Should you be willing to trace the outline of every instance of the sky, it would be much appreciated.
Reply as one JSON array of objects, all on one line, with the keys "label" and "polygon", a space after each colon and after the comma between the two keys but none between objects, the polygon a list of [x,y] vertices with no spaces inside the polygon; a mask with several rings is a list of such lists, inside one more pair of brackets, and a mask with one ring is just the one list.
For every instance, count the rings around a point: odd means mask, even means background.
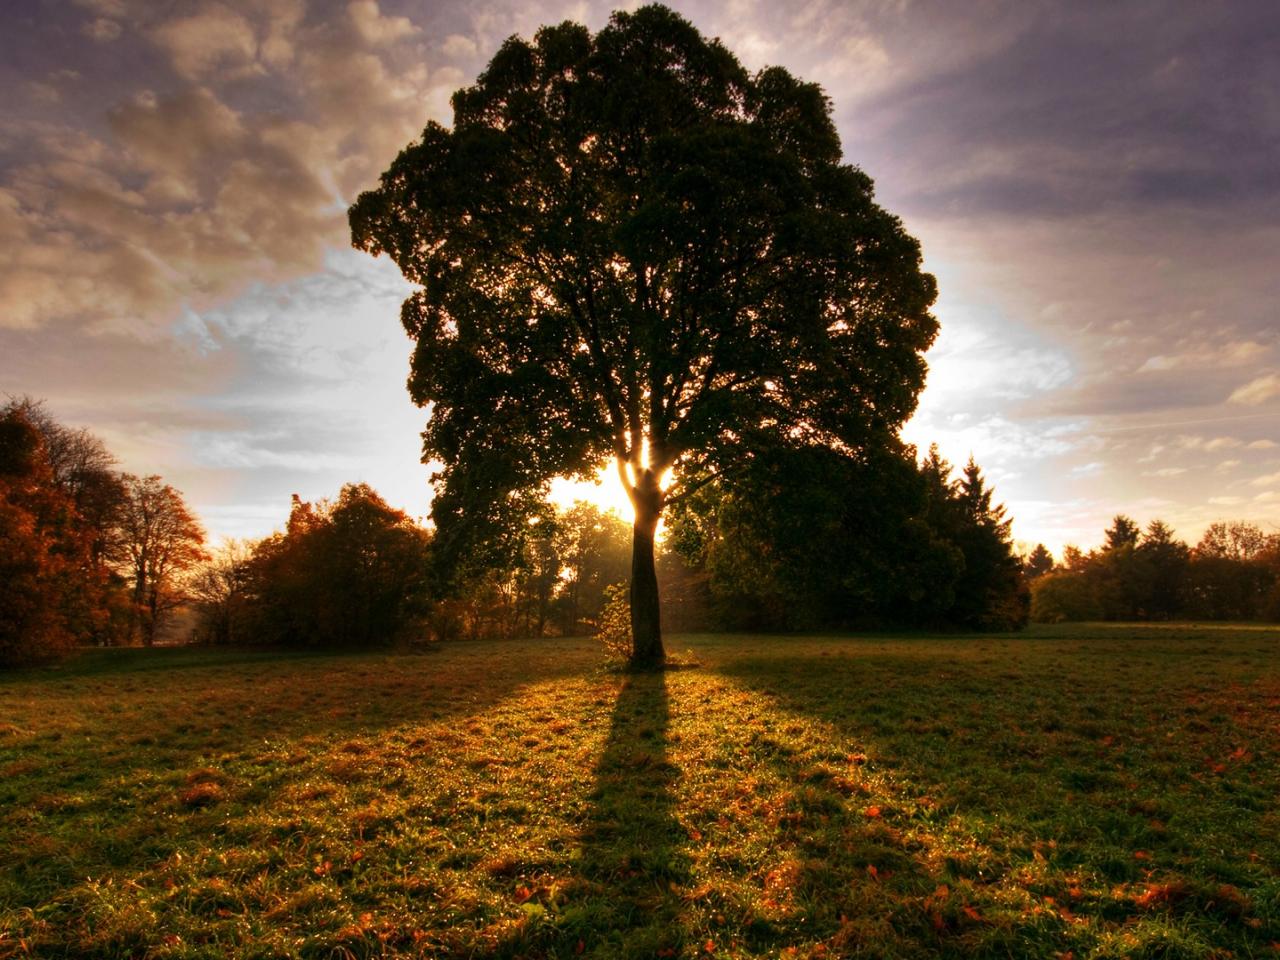
[{"label": "sky", "polygon": [[[961,465],[972,453],[1014,519],[1014,537],[1027,544],[1096,546],[1113,514],[1166,521],[1193,544],[1210,521],[1237,517],[1280,529],[1280,56],[1280,7],[1270,0],[1103,3],[784,0],[674,1],[673,6],[753,69],[777,63],[827,90],[848,161],[874,178],[879,203],[902,218],[939,282],[940,337],[928,355],[930,379],[904,437]],[[450,122],[449,94],[473,80],[505,37],[569,18],[599,30],[612,3],[464,0],[6,0],[0,13],[0,394],[41,398],[61,422],[94,430],[132,473],[159,473],[183,492],[214,537],[265,535],[285,521],[291,496],[333,497],[344,482],[364,481],[416,517],[429,511],[428,469],[419,463],[423,415],[405,394],[410,344],[397,319],[407,287],[392,263],[350,250],[345,210],[428,121]]]}]

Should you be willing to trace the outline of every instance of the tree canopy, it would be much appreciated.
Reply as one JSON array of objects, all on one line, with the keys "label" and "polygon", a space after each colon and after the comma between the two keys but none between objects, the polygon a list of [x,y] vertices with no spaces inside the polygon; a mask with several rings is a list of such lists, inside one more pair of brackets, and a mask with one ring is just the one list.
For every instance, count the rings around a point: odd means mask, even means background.
[{"label": "tree canopy", "polygon": [[613,458],[635,508],[631,606],[638,662],[662,658],[652,537],[662,509],[711,477],[727,477],[763,448],[822,446],[854,455],[889,438],[913,410],[926,372],[922,354],[936,335],[934,279],[922,272],[919,245],[874,199],[871,178],[843,160],[827,96],[776,66],[751,74],[722,46],[662,5],[615,15],[597,35],[569,21],[505,43],[475,83],[453,95],[453,128],[431,123],[350,210],[353,243],[372,254],[388,253],[418,290],[403,303],[402,323],[416,342],[408,390],[429,411],[423,458],[440,461],[433,511],[442,556],[460,556],[481,544],[496,551],[556,475],[588,477]]}]

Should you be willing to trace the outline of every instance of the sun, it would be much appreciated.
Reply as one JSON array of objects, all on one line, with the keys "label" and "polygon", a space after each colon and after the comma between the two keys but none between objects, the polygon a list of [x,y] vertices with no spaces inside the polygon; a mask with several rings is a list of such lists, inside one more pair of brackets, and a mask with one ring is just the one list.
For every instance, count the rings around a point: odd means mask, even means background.
[{"label": "sun", "polygon": [[577,481],[564,478],[556,478],[552,481],[549,500],[558,507],[567,508],[577,501],[586,501],[605,511],[612,511],[628,523],[634,522],[634,509],[629,497],[613,464],[606,464],[599,469],[595,481]]}]

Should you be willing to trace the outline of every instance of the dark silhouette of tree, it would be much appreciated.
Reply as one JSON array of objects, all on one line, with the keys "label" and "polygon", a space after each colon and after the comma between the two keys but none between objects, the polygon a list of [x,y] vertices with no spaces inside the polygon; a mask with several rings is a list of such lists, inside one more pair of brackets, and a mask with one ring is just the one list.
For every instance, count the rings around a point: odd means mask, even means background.
[{"label": "dark silhouette of tree", "polygon": [[1249,561],[1256,559],[1280,540],[1276,535],[1268,536],[1258,525],[1243,521],[1218,521],[1209,525],[1195,549],[1197,556]]},{"label": "dark silhouette of tree", "polygon": [[1044,544],[1039,543],[1024,560],[1024,570],[1026,577],[1030,580],[1052,572],[1055,567],[1055,560]]},{"label": "dark silhouette of tree", "polygon": [[401,321],[416,342],[409,385],[413,400],[432,409],[424,435],[424,458],[440,460],[433,511],[441,557],[499,556],[554,475],[589,476],[613,458],[634,506],[631,608],[636,666],[663,660],[653,536],[663,510],[715,476],[729,477],[763,447],[819,445],[854,451],[883,443],[912,412],[926,372],[922,354],[936,335],[934,279],[921,271],[919,245],[873,199],[871,178],[844,163],[826,95],[775,66],[750,75],[729,51],[662,6],[615,15],[598,35],[573,22],[540,29],[533,40],[508,39],[475,84],[453,95],[453,129],[431,123],[350,210],[353,243],[372,254],[388,253],[419,290],[404,303]]},{"label": "dark silhouette of tree", "polygon": [[774,451],[757,456],[743,477],[729,488],[713,482],[676,508],[670,520],[668,540],[687,560],[707,573],[720,626],[759,629],[811,629],[890,623],[919,626],[958,625],[988,629],[1015,629],[1025,625],[1028,599],[1019,561],[1013,552],[1003,508],[991,504],[991,494],[974,463],[961,481],[951,481],[951,467],[933,448],[918,466],[914,449],[885,447],[858,459],[828,448]]},{"label": "dark silhouette of tree", "polygon": [[255,549],[247,570],[247,635],[257,642],[305,646],[370,646],[390,643],[424,616],[423,578],[427,560],[429,534],[404,513],[390,506],[365,483],[344,485],[336,501],[313,504],[294,497],[286,530],[263,540]]},{"label": "dark silhouette of tree", "polygon": [[1117,550],[1127,547],[1132,548],[1137,546],[1141,532],[1139,526],[1130,518],[1119,513],[1113,520],[1111,526],[1104,533],[1105,542],[1104,549],[1109,550]]},{"label": "dark silhouette of tree", "polygon": [[1136,564],[1133,574],[1136,580],[1133,590],[1139,597],[1139,608],[1144,618],[1165,620],[1174,618],[1185,606],[1190,554],[1187,544],[1177,539],[1171,527],[1160,520],[1152,520],[1134,551]]},{"label": "dark silhouette of tree", "polygon": [[188,584],[188,595],[197,608],[199,619],[199,639],[203,642],[217,644],[235,644],[252,640],[252,635],[246,624],[254,544],[248,541],[231,539],[223,542],[194,572]]},{"label": "dark silhouette of tree", "polygon": [[992,493],[972,455],[952,489],[952,499],[939,506],[956,517],[941,527],[960,550],[964,559],[963,569],[955,588],[956,601],[949,615],[959,623],[981,629],[1011,629],[1025,626],[1029,612],[1030,595],[1024,579],[1021,564],[1013,550],[1010,519],[1004,506],[992,503]]},{"label": "dark silhouette of tree", "polygon": [[1280,566],[1272,560],[1279,551],[1280,538],[1270,537],[1257,525],[1242,521],[1218,521],[1209,526],[1192,553],[1188,584],[1190,612],[1194,615],[1214,619],[1254,619],[1268,614],[1272,605],[1270,598],[1280,579]]},{"label": "dark silhouette of tree", "polygon": [[140,478],[130,474],[122,474],[125,496],[121,514],[121,531],[135,612],[137,630],[145,646],[152,646],[169,613],[186,599],[183,582],[184,575],[207,557],[203,548],[205,533],[178,491],[155,475]]}]

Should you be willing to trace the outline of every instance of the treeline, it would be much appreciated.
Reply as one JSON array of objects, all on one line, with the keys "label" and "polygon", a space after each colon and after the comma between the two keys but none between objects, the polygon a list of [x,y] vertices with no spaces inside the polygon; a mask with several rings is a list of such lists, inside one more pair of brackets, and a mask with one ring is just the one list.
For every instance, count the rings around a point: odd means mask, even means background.
[{"label": "treeline", "polygon": [[186,574],[205,559],[203,531],[177,491],[157,476],[140,477],[114,470],[116,461],[101,441],[86,430],[68,428],[56,422],[39,403],[19,398],[0,408],[0,666],[36,662],[60,656],[78,644],[155,643],[172,611],[186,599],[182,587]]},{"label": "treeline", "polygon": [[366,484],[345,485],[336,500],[308,503],[295,497],[285,530],[257,542],[234,541],[223,545],[193,579],[190,592],[200,616],[196,640],[212,643],[243,643],[314,647],[358,647],[433,639],[472,639],[576,634],[593,630],[608,586],[627,578],[630,560],[629,527],[616,515],[582,502],[559,512],[547,504],[535,523],[511,536],[507,563],[461,579],[440,570],[430,531],[386,503]]},{"label": "treeline", "polygon": [[1103,547],[1086,553],[1072,546],[1065,547],[1061,564],[1040,544],[1024,561],[1032,592],[1032,618],[1039,622],[1106,620],[1162,620],[1179,619],[1280,621],[1280,534],[1268,534],[1254,524],[1237,520],[1213,523],[1194,547],[1177,538],[1173,530],[1160,520],[1153,521],[1143,530],[1129,516],[1117,515],[1105,533]]},{"label": "treeline", "polygon": [[[345,485],[335,499],[306,503],[295,496],[285,528],[259,541],[230,541],[209,552],[202,531],[177,491],[156,476],[141,478],[115,471],[115,460],[97,437],[54,423],[39,403],[11,401],[0,419],[0,662],[11,664],[56,657],[78,644],[150,644],[162,636],[207,643],[337,648],[426,640],[571,635],[595,632],[631,570],[631,527],[615,514],[581,501],[566,509],[539,502],[477,561],[438,549],[431,532],[362,484]],[[958,476],[934,449],[918,464],[912,447],[897,447],[859,458],[824,450],[781,450],[751,458],[732,482],[712,476],[673,508],[658,559],[665,627],[672,631],[732,629],[784,630],[889,625],[1016,629],[1026,622],[1030,601],[1021,564],[1012,551],[1008,521],[972,460]],[[180,634],[173,617],[180,608],[187,612]]]}]

